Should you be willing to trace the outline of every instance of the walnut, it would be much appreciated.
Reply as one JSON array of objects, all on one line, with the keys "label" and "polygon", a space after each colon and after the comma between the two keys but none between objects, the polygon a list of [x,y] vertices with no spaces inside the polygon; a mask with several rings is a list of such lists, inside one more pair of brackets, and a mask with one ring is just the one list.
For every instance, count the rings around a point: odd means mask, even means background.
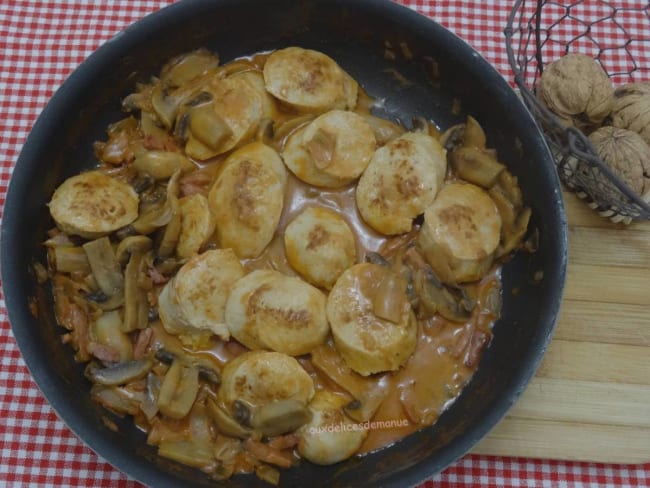
[{"label": "walnut", "polygon": [[546,66],[537,86],[537,94],[541,101],[567,125],[576,127],[582,130],[588,130],[600,124],[610,112],[613,101],[614,88],[608,76],[598,62],[588,56],[580,54],[568,54]]},{"label": "walnut", "polygon": [[650,199],[650,147],[639,134],[630,130],[607,126],[599,129],[590,134],[589,138],[600,158],[635,192],[647,201]]},{"label": "walnut", "polygon": [[613,126],[634,131],[641,135],[646,142],[650,145],[650,82],[624,85],[616,89],[614,93],[614,102],[610,118]]}]

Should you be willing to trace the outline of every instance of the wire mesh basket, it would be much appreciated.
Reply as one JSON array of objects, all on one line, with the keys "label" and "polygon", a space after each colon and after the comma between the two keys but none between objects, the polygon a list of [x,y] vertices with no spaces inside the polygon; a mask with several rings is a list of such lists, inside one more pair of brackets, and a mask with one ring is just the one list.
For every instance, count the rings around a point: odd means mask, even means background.
[{"label": "wire mesh basket", "polygon": [[553,1],[547,0],[528,1],[517,0],[514,4],[505,30],[507,54],[514,74],[514,80],[524,101],[542,129],[556,161],[560,179],[592,208],[615,222],[629,223],[633,220],[650,220],[650,205],[626,185],[599,157],[587,137],[578,129],[566,126],[538,100],[533,92],[545,65],[568,53],[580,53],[589,55],[598,61],[615,85],[650,80],[650,2],[640,0],[620,0],[613,2],[602,0]]}]

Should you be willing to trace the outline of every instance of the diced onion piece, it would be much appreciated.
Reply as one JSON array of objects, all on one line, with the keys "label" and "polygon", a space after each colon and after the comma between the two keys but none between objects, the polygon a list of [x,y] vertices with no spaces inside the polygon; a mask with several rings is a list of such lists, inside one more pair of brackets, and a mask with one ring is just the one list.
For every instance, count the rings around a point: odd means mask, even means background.
[{"label": "diced onion piece", "polygon": [[95,341],[111,348],[119,352],[120,356],[120,361],[127,361],[131,359],[133,354],[132,344],[128,336],[121,330],[122,326],[122,322],[119,310],[111,310],[103,313],[92,325],[91,331]]},{"label": "diced onion piece", "polygon": [[77,273],[88,273],[91,271],[87,256],[83,248],[75,246],[53,246],[51,255],[54,257],[54,267],[58,272]]}]

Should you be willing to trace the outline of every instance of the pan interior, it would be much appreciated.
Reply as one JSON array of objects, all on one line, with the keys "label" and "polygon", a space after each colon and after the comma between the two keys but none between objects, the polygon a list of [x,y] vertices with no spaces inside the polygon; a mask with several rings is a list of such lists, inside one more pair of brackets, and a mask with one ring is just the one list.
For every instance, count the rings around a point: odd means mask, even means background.
[{"label": "pan interior", "polygon": [[[444,129],[472,114],[487,131],[488,141],[519,181],[527,204],[534,210],[532,224],[541,230],[540,250],[535,255],[518,255],[505,265],[503,273],[504,295],[503,315],[496,325],[493,343],[483,356],[479,370],[456,403],[433,426],[412,435],[392,447],[330,467],[319,467],[305,462],[281,475],[285,486],[409,486],[442,469],[469,450],[504,415],[533,375],[552,333],[564,282],[566,263],[566,224],[559,185],[547,148],[530,115],[501,76],[469,46],[433,22],[405,8],[383,0],[330,1],[188,0],[168,7],[127,29],[92,55],[61,87],[34,127],[15,168],[4,211],[2,238],[2,270],[6,305],[17,342],[38,385],[63,420],[98,454],[141,482],[157,487],[212,486],[216,483],[197,471],[158,457],[129,419],[120,422],[116,433],[102,423],[104,412],[90,402],[89,387],[81,366],[74,363],[72,352],[60,343],[48,291],[38,286],[30,270],[34,257],[42,258],[42,238],[52,225],[46,205],[54,189],[65,178],[93,165],[92,142],[103,138],[106,125],[121,118],[120,101],[140,79],[144,81],[173,55],[203,46],[219,53],[223,62],[246,55],[293,45],[319,50],[333,57],[369,94],[383,102],[376,114],[409,124],[414,115],[431,119]],[[223,486],[265,486],[257,478],[239,476],[227,482]],[[35,298],[39,312],[36,318],[29,309]],[[532,279],[541,270],[543,280]],[[395,60],[386,55],[387,50],[395,54]]]}]

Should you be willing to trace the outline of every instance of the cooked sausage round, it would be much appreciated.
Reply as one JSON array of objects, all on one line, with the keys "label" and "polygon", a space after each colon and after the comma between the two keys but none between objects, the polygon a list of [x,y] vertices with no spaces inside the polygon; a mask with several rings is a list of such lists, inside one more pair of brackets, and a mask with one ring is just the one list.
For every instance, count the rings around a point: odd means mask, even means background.
[{"label": "cooked sausage round", "polygon": [[380,233],[390,235],[408,232],[411,228],[413,219],[419,215],[432,203],[444,180],[447,165],[445,150],[437,140],[430,136],[422,133],[407,133],[391,141],[377,150],[358,183],[356,193],[357,206],[365,222]]},{"label": "cooked sausage round", "polygon": [[58,227],[64,232],[81,236],[90,239],[99,237],[119,229],[131,223],[137,218],[139,201],[137,193],[129,184],[98,171],[89,171],[68,178],[56,189],[49,204],[49,210]]},{"label": "cooked sausage round", "polygon": [[286,227],[284,237],[286,256],[289,263],[304,278],[311,283],[322,288],[330,289],[343,271],[353,265],[356,261],[356,251],[354,234],[343,218],[333,210],[316,207],[308,207],[293,219]]},{"label": "cooked sausage round", "polygon": [[358,86],[355,80],[342,70],[334,60],[321,52],[297,47],[290,47],[272,52],[264,66],[264,78],[267,90],[274,96],[283,102],[300,110],[322,112],[332,109],[353,109],[356,105]]},{"label": "cooked sausage round", "polygon": [[440,192],[431,206],[427,208],[424,214],[424,222],[419,232],[417,243],[430,265],[442,281],[451,284],[477,280],[487,272],[492,264],[494,252],[499,244],[501,229],[501,219],[497,207],[487,192],[475,185],[457,182],[445,185]]}]

